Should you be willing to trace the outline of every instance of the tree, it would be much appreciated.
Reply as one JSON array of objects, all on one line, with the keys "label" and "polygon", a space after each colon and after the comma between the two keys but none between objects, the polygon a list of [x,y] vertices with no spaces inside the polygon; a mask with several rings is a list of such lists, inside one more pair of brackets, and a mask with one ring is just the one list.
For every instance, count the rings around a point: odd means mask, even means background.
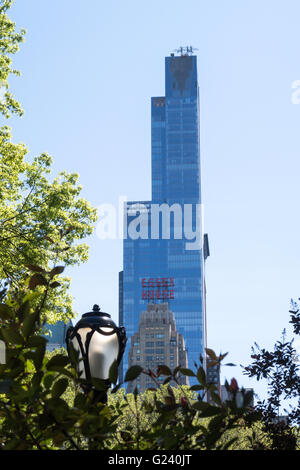
[{"label": "tree", "polygon": [[[114,363],[109,374],[114,386],[109,395],[108,403],[99,402],[94,398],[107,387],[106,381],[93,380],[95,392],[87,387],[87,382],[77,377],[75,369],[64,352],[60,351],[46,355],[46,339],[39,334],[39,321],[45,300],[52,282],[51,271],[42,275],[47,283],[40,288],[44,291],[39,291],[40,286],[33,287],[33,291],[25,294],[20,304],[8,300],[0,305],[0,340],[4,340],[7,346],[7,363],[0,365],[0,380],[10,380],[10,387],[6,395],[0,395],[0,444],[4,450],[109,449],[146,450],[227,449],[237,440],[241,422],[248,412],[245,406],[238,408],[233,400],[223,405],[218,396],[214,385],[207,383],[204,369],[200,364],[196,371],[178,368],[171,370],[165,366],[161,366],[155,372],[145,371],[136,365],[130,368],[125,377],[126,382],[134,380],[142,373],[150,374],[157,386],[157,377],[164,376],[164,385],[140,395],[136,391],[131,395],[124,395],[124,390],[120,390],[121,384],[116,384],[117,376]],[[190,388],[179,386],[178,373],[195,377],[199,383]],[[202,399],[209,392],[214,403],[208,404]],[[36,294],[34,307],[31,300],[32,294]],[[178,388],[170,387],[170,382],[177,383]],[[228,437],[230,430],[237,433]],[[214,356],[221,362],[221,357]],[[32,274],[30,281],[35,278]]]},{"label": "tree", "polygon": [[13,0],[1,0],[0,7],[0,85],[1,89],[0,112],[7,118],[13,113],[18,115],[22,115],[23,111],[19,103],[8,90],[9,88],[9,84],[8,79],[11,74],[20,75],[19,71],[12,68],[12,61],[10,55],[16,53],[19,49],[19,44],[24,40],[25,30],[22,28],[20,32],[16,32],[15,25],[8,16],[7,13],[13,2]]},{"label": "tree", "polygon": [[[286,338],[286,332],[284,331],[280,340],[275,343],[273,351],[269,351],[264,348],[260,348],[256,343],[252,351],[251,357],[253,361],[250,365],[244,368],[244,372],[247,376],[266,381],[268,394],[267,399],[259,401],[256,406],[256,411],[260,414],[260,419],[263,425],[262,429],[267,439],[252,440],[254,448],[266,448],[274,450],[294,450],[300,448],[299,436],[300,414],[300,367],[299,356],[294,346],[294,338],[288,341]],[[298,337],[300,333],[300,310],[298,304],[292,300],[292,310],[290,310],[290,322],[293,327],[293,332]]]},{"label": "tree", "polygon": [[[52,159],[48,154],[42,154],[31,161],[26,159],[28,151],[23,144],[16,144],[11,141],[11,130],[6,125],[0,129],[0,278],[13,299],[17,298],[28,284],[30,272],[34,271],[36,275],[32,283],[42,286],[44,282],[42,273],[57,264],[67,266],[86,261],[88,256],[88,246],[79,241],[93,232],[93,224],[96,220],[96,210],[84,199],[79,197],[82,188],[78,184],[78,174],[61,172],[53,181],[49,181]],[[11,0],[1,0],[0,5],[0,78],[7,89],[9,74],[18,72],[11,68],[11,54],[16,53],[24,36],[24,30],[17,34],[14,23],[7,17],[7,11],[12,4]],[[58,292],[54,294],[49,293],[42,313],[50,323],[62,319],[70,318],[72,314],[72,301],[67,292],[70,282],[70,278],[61,278]],[[7,90],[0,106],[0,111],[6,118],[12,113],[22,114],[21,107]]]}]

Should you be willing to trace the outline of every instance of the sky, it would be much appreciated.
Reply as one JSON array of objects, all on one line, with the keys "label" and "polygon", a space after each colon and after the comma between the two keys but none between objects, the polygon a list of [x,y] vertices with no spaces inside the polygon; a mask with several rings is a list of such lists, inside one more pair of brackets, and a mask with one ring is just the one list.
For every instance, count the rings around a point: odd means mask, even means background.
[{"label": "sky", "polygon": [[[300,3],[296,0],[225,0],[148,1],[96,0],[16,0],[10,14],[18,27],[27,29],[26,41],[12,63],[22,72],[21,77],[11,79],[11,90],[25,108],[25,117],[9,119],[15,142],[24,142],[30,150],[29,158],[46,151],[54,157],[53,174],[63,170],[79,173],[83,196],[96,207],[104,203],[117,204],[121,195],[131,200],[150,200],[151,192],[150,96],[164,96],[164,57],[180,46],[192,45],[197,48],[200,103],[201,164],[205,230],[208,234],[211,254],[206,263],[208,346],[218,352],[229,352],[227,359],[238,367],[222,369],[222,380],[235,376],[241,385],[254,388],[257,393],[265,394],[265,386],[244,376],[239,364],[249,365],[253,342],[270,349],[285,327],[290,334],[289,315],[290,300],[300,297],[299,272],[300,250],[299,240],[300,106],[293,97],[295,82],[300,79],[299,38]],[[71,293],[74,298],[74,310],[81,315],[97,303],[118,321],[118,273],[122,268],[122,240],[100,240],[95,233],[86,240],[90,247],[90,258],[86,264],[71,268],[66,273],[72,277]]]}]

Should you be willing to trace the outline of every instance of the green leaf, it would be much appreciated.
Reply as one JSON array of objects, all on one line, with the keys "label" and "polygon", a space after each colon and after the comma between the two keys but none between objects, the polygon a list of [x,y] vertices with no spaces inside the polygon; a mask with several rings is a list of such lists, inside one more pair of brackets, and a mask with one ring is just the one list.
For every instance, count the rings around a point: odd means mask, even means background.
[{"label": "green leaf", "polygon": [[118,364],[116,360],[115,360],[111,366],[109,370],[109,379],[113,384],[117,384],[116,383],[118,379]]},{"label": "green leaf", "polygon": [[66,414],[69,410],[68,404],[62,399],[60,398],[51,398],[46,401],[46,405],[48,406],[55,416],[56,418],[60,420],[64,418]]},{"label": "green leaf", "polygon": [[168,366],[164,365],[159,365],[157,369],[157,376],[159,377],[160,375],[164,375],[168,376],[172,375],[172,373]]},{"label": "green leaf", "polygon": [[223,417],[220,413],[219,415],[217,415],[211,420],[210,421],[208,427],[211,434],[212,434],[215,432],[221,432],[224,422],[224,415]]},{"label": "green leaf", "polygon": [[206,385],[206,375],[204,369],[201,367],[199,367],[197,373],[197,378],[200,384],[205,387]]},{"label": "green leaf", "polygon": [[57,368],[61,368],[67,366],[69,363],[69,358],[63,355],[59,354],[52,357],[47,364],[46,367],[49,370],[57,370]]},{"label": "green leaf", "polygon": [[39,347],[46,346],[47,342],[48,342],[47,339],[42,336],[33,336],[28,339],[27,344],[30,347]]},{"label": "green leaf", "polygon": [[58,380],[54,383],[54,384],[51,391],[51,394],[53,398],[58,398],[64,393],[68,386],[68,381],[66,378],[62,378]]},{"label": "green leaf", "polygon": [[173,371],[173,376],[175,376],[180,370],[180,366],[177,366]]},{"label": "green leaf", "polygon": [[65,267],[63,266],[57,266],[53,268],[50,273],[50,277],[52,278],[56,275],[60,274],[64,271]]},{"label": "green leaf", "polygon": [[30,310],[30,304],[28,300],[24,302],[23,302],[19,308],[18,309],[16,313],[17,318],[21,319],[19,320],[21,321],[25,320],[24,319],[28,314]]},{"label": "green leaf", "polygon": [[81,409],[83,409],[86,404],[86,398],[84,394],[82,393],[78,393],[75,397],[74,403],[74,407]]},{"label": "green leaf", "polygon": [[57,377],[53,374],[46,374],[43,379],[43,383],[46,389],[50,389],[52,385],[56,378]]},{"label": "green leaf", "polygon": [[24,341],[23,338],[17,329],[17,327],[12,326],[2,327],[0,331],[1,331],[1,335],[2,335],[6,342],[16,345],[22,345]]},{"label": "green leaf", "polygon": [[41,285],[47,286],[47,281],[44,277],[43,275],[36,273],[30,278],[29,285],[29,289],[32,290],[36,287],[36,286]]},{"label": "green leaf", "polygon": [[33,389],[35,389],[35,390],[39,388],[41,381],[43,377],[43,372],[39,371],[34,374],[31,384],[32,384]]},{"label": "green leaf", "polygon": [[222,444],[219,446],[219,450],[228,450],[234,443],[235,442],[238,440],[238,437],[235,437],[233,438],[223,445]]},{"label": "green leaf", "polygon": [[205,388],[201,385],[194,385],[190,387],[191,390],[196,391],[200,391],[204,389]]},{"label": "green leaf", "polygon": [[33,357],[32,358],[34,362],[34,364],[37,370],[38,370],[42,367],[43,363],[43,360],[45,356],[46,347],[46,343],[44,343],[37,347]]},{"label": "green leaf", "polygon": [[31,301],[39,297],[40,295],[40,293],[38,292],[30,292],[26,294],[23,300],[23,304],[24,303],[28,301],[30,302]]},{"label": "green leaf", "polygon": [[3,320],[9,320],[11,317],[12,319],[13,311],[8,305],[4,304],[0,304],[0,319]]},{"label": "green leaf", "polygon": [[54,282],[52,282],[49,287],[51,288],[55,288],[61,286],[61,283],[60,283],[56,281]]},{"label": "green leaf", "polygon": [[132,381],[136,379],[141,373],[143,370],[143,368],[141,366],[135,365],[131,367],[127,370],[125,377],[125,382]]},{"label": "green leaf", "polygon": [[188,376],[194,377],[196,376],[194,372],[192,370],[185,368],[180,368],[179,370],[183,375]]},{"label": "green leaf", "polygon": [[44,269],[37,265],[33,265],[29,264],[30,265],[26,265],[26,266],[30,271],[38,273],[46,273],[46,271]]},{"label": "green leaf", "polygon": [[220,396],[215,392],[211,391],[210,394],[212,399],[217,405],[222,406],[222,402]]},{"label": "green leaf", "polygon": [[97,391],[106,391],[108,387],[107,382],[105,380],[96,378],[93,377],[92,380],[91,380],[94,387]]},{"label": "green leaf", "polygon": [[211,359],[217,361],[218,361],[218,358],[213,350],[208,348],[205,348],[205,350],[207,354],[210,358]]},{"label": "green leaf", "polygon": [[228,354],[228,352],[224,354],[220,354],[219,358],[219,362],[221,362]]},{"label": "green leaf", "polygon": [[223,412],[222,408],[211,405],[209,403],[203,402],[197,402],[193,404],[192,407],[198,411],[201,412],[199,416],[201,418],[207,417],[211,417],[222,413]]},{"label": "green leaf", "polygon": [[32,313],[28,312],[24,320],[22,328],[22,332],[25,337],[27,337],[29,336],[33,333],[35,324],[39,317],[39,313],[38,310],[36,310]]}]

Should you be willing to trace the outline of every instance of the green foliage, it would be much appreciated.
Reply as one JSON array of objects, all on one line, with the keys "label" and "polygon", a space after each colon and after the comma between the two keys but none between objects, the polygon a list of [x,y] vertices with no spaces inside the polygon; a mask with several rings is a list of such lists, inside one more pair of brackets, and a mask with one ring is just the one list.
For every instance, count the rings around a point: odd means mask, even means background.
[{"label": "green foliage", "polygon": [[[28,150],[23,143],[16,144],[12,142],[10,129],[4,125],[0,130],[0,279],[3,285],[0,294],[8,293],[7,304],[13,305],[21,300],[17,297],[28,288],[42,292],[47,289],[47,299],[40,314],[50,323],[69,318],[72,314],[72,300],[68,292],[70,278],[64,277],[57,283],[56,277],[65,267],[86,261],[88,257],[88,246],[80,241],[93,232],[93,225],[96,220],[96,210],[84,199],[80,197],[81,187],[78,183],[78,174],[62,172],[50,182],[49,176],[52,162],[51,157],[44,153],[30,160],[27,157]],[[12,113],[22,114],[21,107],[8,91],[8,81],[10,74],[19,73],[11,67],[11,56],[17,52],[24,37],[24,31],[16,32],[15,25],[6,14],[13,2],[9,0],[0,0],[0,114],[6,118]],[[52,282],[50,283],[44,278],[47,272]],[[24,328],[30,328],[31,319]],[[5,96],[1,96],[4,87],[6,91]]]},{"label": "green foliage", "polygon": [[20,32],[15,32],[15,25],[7,15],[7,12],[14,1],[10,0],[2,0],[0,4],[0,90],[1,94],[0,105],[0,113],[4,115],[6,118],[10,117],[12,113],[22,115],[23,111],[19,103],[14,98],[12,94],[8,91],[9,87],[8,79],[11,74],[19,75],[19,71],[12,68],[12,62],[11,55],[16,53],[19,49],[19,45],[24,39],[25,32],[23,28]]},{"label": "green foliage", "polygon": [[[0,337],[7,345],[7,363],[0,366],[0,381],[7,381],[11,384],[7,393],[0,395],[0,444],[4,450],[18,449],[31,450],[79,449],[144,450],[194,450],[263,449],[273,448],[273,440],[262,425],[259,413],[249,408],[249,397],[244,391],[242,407],[238,407],[236,399],[237,387],[233,380],[227,387],[232,397],[225,403],[221,402],[216,387],[208,382],[203,365],[198,366],[195,371],[178,367],[173,370],[161,365],[156,371],[146,371],[138,366],[131,367],[125,377],[126,382],[136,380],[140,374],[147,374],[153,379],[153,387],[140,395],[135,388],[134,394],[127,394],[121,383],[109,390],[107,401],[102,400],[107,384],[100,380],[93,379],[93,386],[78,378],[75,369],[69,360],[65,349],[46,352],[47,339],[40,335],[39,321],[45,300],[45,293],[39,293],[32,300],[26,291],[20,305],[9,306],[5,303],[0,304]],[[198,384],[191,387],[180,385],[180,374],[196,377]],[[115,384],[117,380],[117,368],[114,362],[109,373],[111,382]],[[51,282],[52,271],[44,274],[47,283]],[[164,385],[160,385],[158,380],[161,375],[165,376]],[[220,364],[225,356],[215,356],[215,360]],[[298,437],[297,430],[293,430],[296,442]],[[209,394],[210,402],[205,401]]]},{"label": "green foliage", "polygon": [[[10,381],[9,391],[0,397],[0,442],[3,449],[161,449],[213,449],[228,446],[228,440],[222,441],[227,432],[240,427],[239,422],[248,411],[244,408],[239,409],[233,404],[209,404],[202,400],[208,392],[213,392],[213,386],[207,383],[202,365],[193,373],[199,380],[198,390],[202,393],[197,395],[190,387],[178,385],[179,372],[191,376],[192,370],[175,368],[172,372],[167,366],[160,366],[156,373],[152,372],[154,388],[141,395],[136,392],[126,395],[121,383],[110,391],[106,403],[99,400],[104,390],[102,382],[93,380],[94,388],[88,386],[79,379],[64,350],[57,350],[51,353],[46,352],[46,339],[40,335],[39,319],[48,293],[47,288],[53,275],[59,276],[59,269],[43,273],[45,283],[45,292],[37,294],[32,300],[26,291],[20,305],[9,305],[2,303],[0,309],[1,320],[0,339],[6,343],[7,351],[7,363],[0,366],[0,381]],[[126,381],[134,380],[142,373],[151,374],[134,365],[126,374]],[[117,382],[117,370],[115,362],[110,369],[111,382]],[[165,375],[165,385],[158,387],[158,378],[160,374]],[[28,284],[31,285],[38,270],[36,266]],[[178,386],[172,388],[169,384],[170,380]]]},{"label": "green foliage", "polygon": [[[69,277],[61,278],[59,284],[55,278],[63,271],[64,266],[77,264],[87,260],[88,250],[87,244],[77,242],[91,233],[93,229],[93,224],[96,220],[96,212],[87,201],[79,197],[81,187],[77,185],[78,175],[62,173],[50,183],[45,175],[50,171],[51,159],[46,155],[42,155],[31,162],[25,161],[25,150],[21,144],[11,144],[10,135],[8,128],[2,128],[0,132],[0,278],[8,281],[12,295],[11,300],[15,300],[15,293],[28,287],[32,290],[36,288],[41,292],[46,285],[49,289],[45,311],[48,316],[47,321],[52,322],[69,317],[71,313],[71,299],[67,293],[70,282]],[[47,272],[52,283],[47,283],[45,276]],[[53,288],[59,288],[54,295]]]}]

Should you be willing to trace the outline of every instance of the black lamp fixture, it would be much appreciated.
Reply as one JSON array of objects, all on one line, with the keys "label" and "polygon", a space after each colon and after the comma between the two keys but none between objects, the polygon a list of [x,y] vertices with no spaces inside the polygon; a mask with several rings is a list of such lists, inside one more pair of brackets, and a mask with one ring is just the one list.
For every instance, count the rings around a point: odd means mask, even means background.
[{"label": "black lamp fixture", "polygon": [[99,305],[94,305],[92,311],[82,315],[82,317],[74,327],[69,327],[66,334],[66,341],[68,353],[72,362],[72,356],[70,353],[70,343],[78,354],[78,362],[74,365],[81,380],[82,379],[92,387],[92,379],[99,379],[106,382],[108,389],[110,385],[109,376],[110,368],[115,361],[120,364],[125,348],[127,339],[126,336],[126,331],[124,327],[118,327],[111,319],[110,314],[100,311]]}]

